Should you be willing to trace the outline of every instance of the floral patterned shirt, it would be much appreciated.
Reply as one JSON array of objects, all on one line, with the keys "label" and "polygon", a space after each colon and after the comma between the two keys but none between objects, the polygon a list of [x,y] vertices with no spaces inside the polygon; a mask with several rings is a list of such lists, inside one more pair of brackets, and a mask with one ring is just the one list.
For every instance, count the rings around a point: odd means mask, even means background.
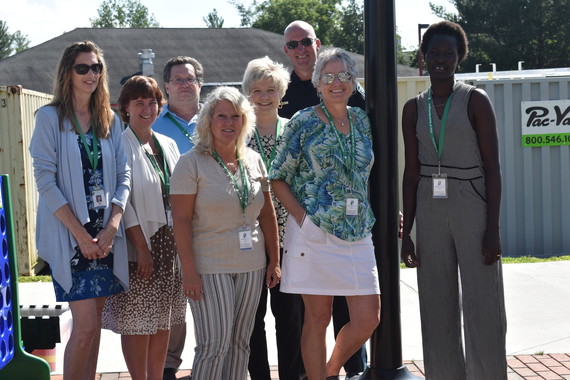
[{"label": "floral patterned shirt", "polygon": [[[287,125],[279,143],[276,155],[269,174],[269,180],[282,180],[288,184],[293,194],[304,208],[313,223],[329,233],[345,241],[359,241],[369,234],[375,221],[368,199],[368,180],[374,159],[372,146],[370,122],[365,112],[358,107],[349,107],[349,111],[352,116],[355,146],[351,148],[352,136],[340,134],[341,141],[338,140],[331,126],[320,120],[312,106],[296,113]],[[348,218],[345,214],[347,197],[358,199],[358,216]],[[344,158],[342,151],[354,152],[354,160],[351,168]]]}]

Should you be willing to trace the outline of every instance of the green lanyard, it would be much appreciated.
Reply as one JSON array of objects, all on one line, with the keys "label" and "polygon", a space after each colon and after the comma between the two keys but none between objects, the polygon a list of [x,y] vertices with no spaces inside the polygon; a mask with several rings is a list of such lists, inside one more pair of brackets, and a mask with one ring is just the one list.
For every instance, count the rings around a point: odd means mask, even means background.
[{"label": "green lanyard", "polygon": [[249,193],[249,189],[247,180],[247,176],[242,161],[238,159],[238,165],[240,170],[243,187],[243,191],[240,189],[237,181],[233,174],[231,173],[217,152],[213,150],[213,154],[219,165],[224,169],[226,173],[230,178],[233,184],[235,190],[238,196],[239,201],[244,214],[245,215]]},{"label": "green lanyard", "polygon": [[454,93],[452,92],[448,98],[446,102],[444,110],[441,121],[440,133],[439,140],[439,144],[436,143],[434,130],[433,123],[431,106],[432,102],[432,91],[430,86],[428,93],[428,100],[427,98],[428,106],[428,121],[429,133],[438,156],[438,166],[440,166],[442,150],[443,150],[444,139],[447,120],[451,102]]},{"label": "green lanyard", "polygon": [[86,138],[79,123],[77,116],[74,111],[75,122],[75,126],[78,133],[79,134],[87,154],[93,170],[96,170],[98,166],[98,139],[94,131],[94,128],[91,128],[92,142],[92,150],[87,142]]},{"label": "green lanyard", "polygon": [[265,164],[267,170],[269,170],[272,163],[275,157],[279,138],[281,134],[281,130],[282,122],[281,118],[278,118],[277,124],[276,131],[275,143],[268,158],[266,155],[263,147],[261,138],[257,129],[254,130],[254,132],[258,148],[259,148],[259,152]]},{"label": "green lanyard", "polygon": [[160,167],[154,155],[150,154],[145,148],[144,150],[143,144],[134,131],[130,125],[129,127],[137,139],[141,147],[149,160],[164,186],[166,194],[169,194],[170,178],[170,170],[169,170],[165,155],[159,143],[154,134],[152,136],[154,142],[160,152],[162,156],[164,169],[167,173],[164,172]]},{"label": "green lanyard", "polygon": [[191,136],[188,132],[171,114],[172,113],[167,113],[166,115],[179,129],[188,139],[192,144],[193,141]]},{"label": "green lanyard", "polygon": [[348,111],[348,115],[350,127],[350,131],[349,134],[351,139],[350,146],[350,151],[347,151],[341,133],[337,129],[335,125],[332,117],[326,107],[323,101],[320,105],[329,121],[329,123],[332,127],[339,145],[339,147],[343,156],[346,167],[349,171],[353,168],[355,160],[355,154],[356,148],[354,128],[353,121],[351,117],[350,111]]}]

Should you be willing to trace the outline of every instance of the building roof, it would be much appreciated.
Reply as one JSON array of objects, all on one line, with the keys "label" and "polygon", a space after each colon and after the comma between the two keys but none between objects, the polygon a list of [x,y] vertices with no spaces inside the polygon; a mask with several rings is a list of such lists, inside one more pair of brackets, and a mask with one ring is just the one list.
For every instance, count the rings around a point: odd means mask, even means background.
[{"label": "building roof", "polygon": [[[122,85],[121,80],[141,72],[138,54],[143,49],[151,49],[154,54],[154,77],[162,87],[162,68],[170,57],[184,55],[194,57],[204,66],[204,91],[210,85],[241,82],[244,70],[251,59],[267,56],[291,68],[288,59],[283,50],[283,40],[282,35],[253,28],[77,28],[60,36],[0,61],[0,85],[21,85],[25,88],[45,93],[52,93],[57,65],[65,48],[76,41],[92,40],[103,50],[109,73],[109,83],[112,104],[116,102]],[[416,75],[416,69],[398,64],[397,70],[398,76]],[[364,76],[364,55],[353,54],[358,64],[360,74]]]}]

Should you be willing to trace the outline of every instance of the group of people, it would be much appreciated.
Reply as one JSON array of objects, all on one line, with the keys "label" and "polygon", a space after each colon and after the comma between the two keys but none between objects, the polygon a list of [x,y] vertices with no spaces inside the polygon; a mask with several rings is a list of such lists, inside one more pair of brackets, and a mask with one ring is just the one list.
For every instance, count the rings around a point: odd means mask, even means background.
[{"label": "group of people", "polygon": [[[374,160],[372,133],[354,59],[343,49],[332,48],[319,52],[320,42],[310,24],[296,20],[286,27],[284,49],[294,71],[266,57],[251,60],[245,70],[241,91],[231,87],[217,87],[200,103],[204,71],[200,63],[191,57],[171,57],[163,71],[164,95],[155,79],[139,75],[126,80],[118,99],[120,118],[110,107],[106,65],[101,51],[92,41],[74,43],[66,49],[59,64],[52,103],[37,110],[36,125],[30,148],[39,195],[37,234],[39,255],[50,265],[57,300],[69,302],[74,326],[64,354],[64,379],[92,379],[95,375],[101,327],[121,334],[122,349],[132,380],[175,380],[186,335],[185,313],[187,301],[192,313],[196,343],[192,374],[194,380],[243,379],[270,380],[264,321],[268,295],[276,326],[280,380],[339,380],[342,366],[350,379],[366,369],[365,344],[380,321],[380,288],[371,230],[376,220],[369,203],[368,179]],[[428,28],[422,46],[433,88],[406,103],[403,119],[406,156],[402,258],[407,266],[417,266],[427,377],[434,379],[507,379],[504,346],[505,329],[498,227],[500,180],[494,112],[484,92],[455,82],[452,75],[468,50],[462,29],[454,23],[439,23]],[[462,345],[457,271],[460,267],[465,328],[465,358]],[[332,317],[336,341],[328,359],[325,334]],[[415,218],[417,222],[418,252],[409,237]],[[445,130],[446,151],[442,155]]]}]

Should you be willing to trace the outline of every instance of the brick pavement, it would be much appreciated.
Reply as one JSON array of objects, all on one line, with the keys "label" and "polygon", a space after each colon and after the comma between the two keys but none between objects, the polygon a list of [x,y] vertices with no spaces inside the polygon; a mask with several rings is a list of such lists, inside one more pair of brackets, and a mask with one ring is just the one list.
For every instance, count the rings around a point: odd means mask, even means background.
[{"label": "brick pavement", "polygon": [[[542,355],[516,355],[507,357],[508,367],[508,380],[516,380],[527,379],[540,380],[544,379],[553,380],[570,380],[570,354],[546,354]],[[423,377],[423,361],[405,361],[404,364],[412,374]],[[106,373],[97,375],[96,380],[129,380],[131,379],[128,373]],[[180,370],[177,375],[179,380],[188,380],[190,375],[191,370]],[[273,380],[278,380],[277,367],[273,365],[271,373]],[[62,375],[52,375],[50,380],[62,380]]]}]

